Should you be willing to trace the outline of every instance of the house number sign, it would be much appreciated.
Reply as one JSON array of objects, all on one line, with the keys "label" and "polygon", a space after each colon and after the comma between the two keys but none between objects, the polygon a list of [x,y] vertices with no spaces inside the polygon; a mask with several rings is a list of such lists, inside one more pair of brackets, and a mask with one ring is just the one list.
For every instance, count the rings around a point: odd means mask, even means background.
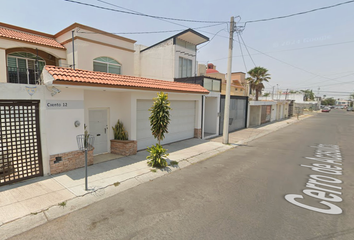
[{"label": "house number sign", "polygon": [[55,110],[62,109],[82,109],[84,108],[84,104],[83,101],[77,100],[50,100],[46,101],[46,107],[48,110],[55,109]]}]

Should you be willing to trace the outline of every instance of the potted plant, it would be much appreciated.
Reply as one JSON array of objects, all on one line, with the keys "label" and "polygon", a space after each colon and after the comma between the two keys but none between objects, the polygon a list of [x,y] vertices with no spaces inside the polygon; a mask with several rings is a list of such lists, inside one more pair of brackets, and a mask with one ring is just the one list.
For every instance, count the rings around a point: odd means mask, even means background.
[{"label": "potted plant", "polygon": [[111,140],[111,153],[116,154],[127,156],[131,155],[135,155],[137,151],[137,142],[132,140],[128,140],[128,134],[124,127],[123,123],[119,119],[116,124],[112,128],[114,137],[115,138]]}]

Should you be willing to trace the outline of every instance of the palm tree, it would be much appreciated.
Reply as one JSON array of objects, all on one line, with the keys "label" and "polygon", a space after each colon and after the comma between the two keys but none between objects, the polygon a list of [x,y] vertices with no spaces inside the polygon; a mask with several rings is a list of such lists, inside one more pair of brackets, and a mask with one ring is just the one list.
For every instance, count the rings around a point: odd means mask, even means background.
[{"label": "palm tree", "polygon": [[315,96],[312,90],[306,89],[308,90],[302,90],[300,91],[304,93],[304,101],[313,101],[315,98]]},{"label": "palm tree", "polygon": [[269,71],[265,68],[261,67],[256,67],[252,69],[247,73],[251,76],[246,79],[249,83],[250,85],[250,89],[256,92],[256,101],[258,101],[258,97],[260,93],[261,95],[262,90],[265,88],[263,84],[264,81],[267,82],[271,79],[270,74],[266,73]]},{"label": "palm tree", "polygon": [[265,96],[267,101],[267,97],[270,96],[270,93],[264,93],[263,96],[264,98]]}]

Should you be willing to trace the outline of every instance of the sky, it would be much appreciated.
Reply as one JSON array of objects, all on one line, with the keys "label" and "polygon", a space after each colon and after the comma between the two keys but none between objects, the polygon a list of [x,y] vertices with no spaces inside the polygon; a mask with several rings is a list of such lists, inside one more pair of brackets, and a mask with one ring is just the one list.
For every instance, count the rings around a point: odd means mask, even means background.
[{"label": "sky", "polygon": [[[198,46],[197,61],[202,64],[213,63],[219,72],[226,73],[228,58],[230,18],[234,15],[237,27],[245,26],[245,22],[288,15],[337,4],[349,0],[301,0],[293,1],[263,0],[233,1],[187,0],[172,1],[162,0],[76,0],[81,2],[122,11],[137,12],[149,15],[186,20],[197,20],[201,22],[166,20],[106,10],[61,0],[1,0],[0,21],[9,24],[51,34],[56,33],[75,22],[132,39],[143,45],[149,46],[176,34],[188,28],[192,28],[204,35],[209,37],[210,41]],[[350,94],[354,93],[354,2],[347,4],[332,8],[275,20],[260,22],[248,22],[240,35],[234,33],[234,39],[232,65],[232,72],[246,72],[256,66],[267,68],[272,80],[265,84],[265,92],[310,89],[318,96],[348,99]],[[164,33],[150,33],[164,31]]]}]

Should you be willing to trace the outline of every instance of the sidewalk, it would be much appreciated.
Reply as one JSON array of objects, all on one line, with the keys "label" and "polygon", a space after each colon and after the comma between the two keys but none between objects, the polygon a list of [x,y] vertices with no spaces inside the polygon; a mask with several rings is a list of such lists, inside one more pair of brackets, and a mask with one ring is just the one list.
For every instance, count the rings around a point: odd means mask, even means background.
[{"label": "sidewalk", "polygon": [[146,161],[147,151],[141,151],[134,155],[96,164],[88,167],[88,183],[90,191],[86,192],[85,187],[84,169],[82,168],[59,174],[50,176],[40,177],[14,184],[0,187],[0,239],[6,239],[57,218],[128,189],[183,168],[200,161],[204,160],[242,144],[246,144],[251,141],[260,137],[297,122],[313,115],[302,115],[298,121],[295,117],[281,121],[271,123],[257,127],[240,130],[229,134],[229,145],[222,144],[222,136],[208,140],[195,139],[191,139],[170,144],[163,146],[168,149],[169,157],[168,161],[177,161],[179,165],[154,172],[147,166]]}]

